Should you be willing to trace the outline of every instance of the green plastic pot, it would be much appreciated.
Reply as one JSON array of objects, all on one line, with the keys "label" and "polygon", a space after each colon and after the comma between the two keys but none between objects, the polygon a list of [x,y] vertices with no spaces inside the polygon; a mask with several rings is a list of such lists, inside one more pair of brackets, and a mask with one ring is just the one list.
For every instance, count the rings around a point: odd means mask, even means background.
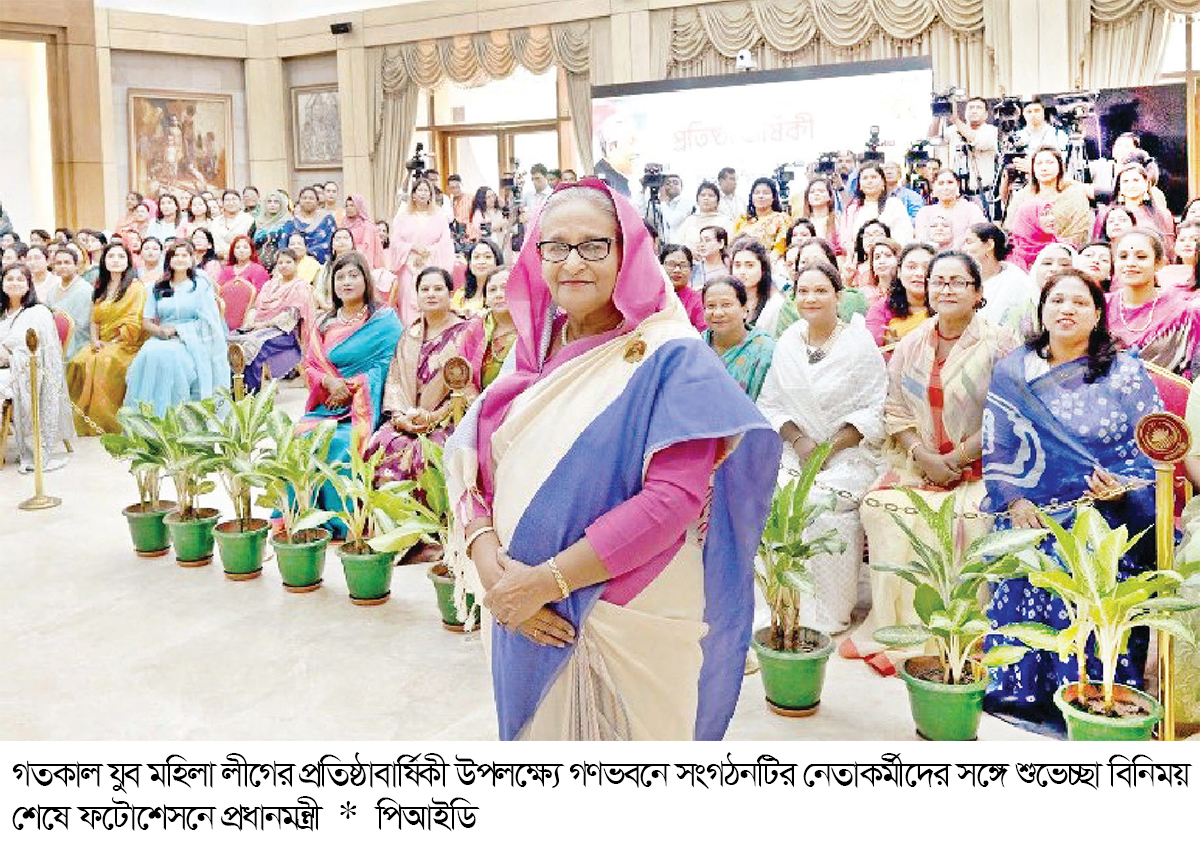
[{"label": "green plastic pot", "polygon": [[[1115,685],[1115,695],[1117,699],[1139,699],[1151,710],[1147,715],[1135,717],[1113,718],[1097,715],[1081,710],[1072,704],[1080,686],[1076,683],[1070,683],[1060,688],[1054,695],[1054,702],[1064,716],[1067,726],[1068,739],[1074,741],[1152,741],[1154,727],[1162,718],[1164,708],[1156,698],[1142,691],[1123,685]],[[1098,692],[1102,689],[1100,685],[1089,685],[1089,692]]]},{"label": "green plastic pot", "polygon": [[338,547],[338,554],[342,564],[346,579],[351,601],[358,605],[377,605],[386,602],[390,596],[390,587],[396,555],[390,552],[375,552],[357,553],[347,550],[346,544]]},{"label": "green plastic pot", "polygon": [[[460,633],[466,630],[464,622],[458,618],[454,600],[455,579],[446,566],[439,563],[430,568],[427,574],[434,586],[443,626],[446,630]],[[466,604],[472,615],[473,626],[471,630],[478,630],[480,625],[480,608],[475,603],[473,595],[468,592],[466,596]]]},{"label": "green plastic pot", "polygon": [[301,593],[313,591],[321,585],[325,559],[326,546],[331,537],[329,530],[320,529],[313,531],[304,531],[300,536],[310,533],[316,538],[294,542],[283,540],[277,535],[271,539],[284,587],[290,592]]},{"label": "green plastic pot", "polygon": [[170,548],[170,535],[163,518],[177,507],[173,501],[159,501],[148,510],[140,503],[128,506],[122,512],[126,519],[136,553],[142,557],[151,558],[165,555]]},{"label": "green plastic pot", "polygon": [[224,571],[228,579],[238,581],[249,580],[260,577],[266,542],[270,529],[269,522],[261,519],[250,519],[244,522],[235,519],[217,525],[214,534]]},{"label": "green plastic pot", "polygon": [[186,567],[201,567],[211,563],[214,547],[214,529],[219,519],[219,510],[203,508],[197,511],[196,517],[188,519],[181,519],[177,511],[166,516],[164,520],[170,532],[170,536],[178,565]]},{"label": "green plastic pot", "polygon": [[757,631],[752,638],[752,647],[758,659],[768,707],[774,712],[783,716],[799,717],[811,715],[818,710],[828,660],[834,648],[831,638],[827,635],[812,629],[802,628],[803,640],[817,642],[817,647],[810,651],[778,651],[767,645],[772,628],[766,627]]},{"label": "green plastic pot", "polygon": [[986,678],[966,684],[944,684],[917,677],[910,672],[910,668],[937,666],[938,658],[931,656],[923,656],[906,660],[899,671],[908,688],[911,712],[919,735],[931,741],[968,741],[976,739],[983,710],[983,698],[988,682]]}]

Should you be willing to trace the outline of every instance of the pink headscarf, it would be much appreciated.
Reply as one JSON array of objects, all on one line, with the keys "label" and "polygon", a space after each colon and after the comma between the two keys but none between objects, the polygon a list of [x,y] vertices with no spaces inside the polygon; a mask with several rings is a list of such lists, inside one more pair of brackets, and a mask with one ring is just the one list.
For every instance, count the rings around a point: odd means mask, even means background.
[{"label": "pink headscarf", "polygon": [[514,399],[522,392],[565,362],[634,329],[647,318],[666,307],[668,283],[654,253],[653,241],[640,215],[630,202],[598,179],[586,178],[575,184],[559,183],[553,195],[573,187],[585,187],[601,191],[614,202],[618,220],[618,238],[621,242],[622,258],[612,300],[624,319],[622,325],[609,332],[570,343],[546,363],[542,363],[544,338],[552,326],[547,321],[553,308],[551,294],[543,275],[537,245],[541,237],[540,220],[550,203],[544,204],[528,232],[507,284],[505,298],[518,335],[515,345],[516,371],[495,381],[489,388],[480,412],[477,442],[481,485],[484,495],[490,499],[492,492],[491,438],[504,419]]},{"label": "pink headscarf", "polygon": [[1023,204],[1016,216],[1012,230],[1013,246],[1011,260],[1027,272],[1039,253],[1047,245],[1057,241],[1056,236],[1042,227],[1040,220],[1040,214],[1051,205],[1032,200]]},{"label": "pink headscarf", "polygon": [[355,193],[348,196],[357,209],[358,215],[352,218],[346,215],[343,225],[353,236],[356,250],[365,256],[373,269],[379,269],[386,266],[385,259],[377,227],[372,218],[362,195]]}]

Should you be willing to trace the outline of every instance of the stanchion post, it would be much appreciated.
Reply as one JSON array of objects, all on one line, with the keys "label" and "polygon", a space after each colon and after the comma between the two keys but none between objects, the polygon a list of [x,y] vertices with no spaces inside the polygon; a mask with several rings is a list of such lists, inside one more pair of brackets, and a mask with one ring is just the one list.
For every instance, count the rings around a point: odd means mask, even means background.
[{"label": "stanchion post", "polygon": [[36,332],[29,328],[26,333],[26,344],[29,351],[29,368],[34,457],[34,477],[35,493],[33,497],[18,504],[21,510],[35,510],[51,508],[61,504],[61,498],[46,495],[44,491],[44,465],[40,407],[39,368],[37,355],[38,339]]},{"label": "stanchion post", "polygon": [[[1190,430],[1182,418],[1172,413],[1156,412],[1142,418],[1137,425],[1136,436],[1140,448],[1154,464],[1156,475],[1155,512],[1155,533],[1157,565],[1160,570],[1171,570],[1174,566],[1175,534],[1174,517],[1174,464],[1187,455],[1191,446]],[[1159,740],[1175,741],[1175,731],[1173,637],[1160,630],[1157,634],[1158,653],[1159,699],[1163,707],[1163,716],[1159,730]]]},{"label": "stanchion post", "polygon": [[245,394],[244,372],[246,364],[244,351],[241,346],[236,343],[230,343],[228,349],[228,357],[231,369],[232,379],[232,394],[234,400],[241,400]]}]

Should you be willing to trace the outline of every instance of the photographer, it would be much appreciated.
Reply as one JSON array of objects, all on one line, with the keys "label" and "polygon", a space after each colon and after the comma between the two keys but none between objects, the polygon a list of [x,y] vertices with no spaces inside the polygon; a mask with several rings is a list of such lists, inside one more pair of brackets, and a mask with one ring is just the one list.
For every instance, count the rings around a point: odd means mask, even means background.
[{"label": "photographer", "polygon": [[678,242],[678,234],[683,223],[693,211],[693,204],[683,196],[683,189],[682,180],[679,175],[672,173],[662,175],[663,182],[660,192],[660,206],[665,229],[662,238],[664,244]]},{"label": "photographer", "polygon": [[[1022,112],[1025,124],[1015,135],[1015,141],[1018,147],[1023,147],[1028,153],[1050,145],[1062,152],[1066,152],[1069,140],[1066,133],[1061,129],[1053,126],[1046,122],[1044,104],[1040,98],[1035,98],[1024,105]],[[1029,175],[1030,165],[1028,157],[1015,159],[1015,165],[1022,171]]]},{"label": "photographer", "polygon": [[987,122],[989,111],[986,99],[972,96],[964,105],[964,117],[960,118],[956,113],[951,113],[951,126],[945,129],[944,136],[953,152],[959,144],[966,146],[966,169],[968,179],[965,191],[968,196],[983,196],[995,184],[998,143],[998,127]]},{"label": "photographer", "polygon": [[884,162],[883,171],[888,195],[897,197],[903,202],[910,217],[915,217],[918,211],[925,207],[925,200],[923,196],[909,187],[902,184],[903,170],[899,164],[894,162]]}]

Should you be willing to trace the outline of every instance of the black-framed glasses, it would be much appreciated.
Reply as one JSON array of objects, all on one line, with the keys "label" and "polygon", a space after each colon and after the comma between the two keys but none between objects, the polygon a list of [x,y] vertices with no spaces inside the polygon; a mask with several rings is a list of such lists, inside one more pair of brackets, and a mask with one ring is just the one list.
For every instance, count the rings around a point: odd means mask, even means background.
[{"label": "black-framed glasses", "polygon": [[954,277],[950,278],[931,277],[928,282],[928,287],[930,291],[935,291],[948,289],[954,292],[962,292],[974,283],[971,279]]},{"label": "black-framed glasses", "polygon": [[576,251],[582,260],[594,262],[604,260],[610,254],[612,246],[616,241],[611,238],[594,238],[575,244],[558,241],[542,241],[536,244],[539,255],[543,261],[558,263],[566,261],[572,250]]}]

